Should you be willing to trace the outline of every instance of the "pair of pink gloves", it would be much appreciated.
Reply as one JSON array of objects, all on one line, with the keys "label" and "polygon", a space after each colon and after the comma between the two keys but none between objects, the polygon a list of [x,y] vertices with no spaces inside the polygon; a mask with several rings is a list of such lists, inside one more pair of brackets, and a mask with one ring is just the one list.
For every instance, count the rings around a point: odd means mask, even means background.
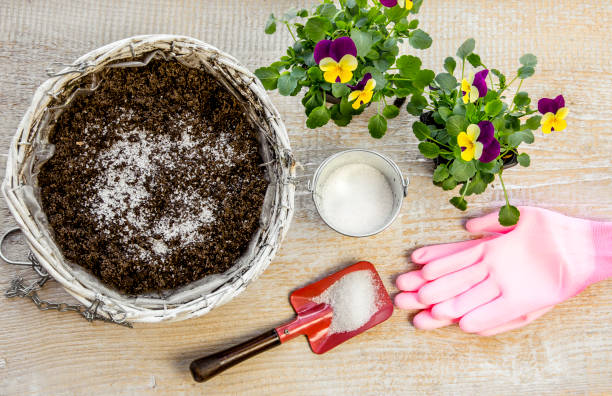
[{"label": "pair of pink gloves", "polygon": [[492,335],[526,325],[550,310],[555,305],[577,294],[591,284],[612,276],[612,223],[597,222],[569,217],[555,212],[533,207],[520,207],[520,219],[517,225],[510,227],[500,226],[497,213],[468,221],[465,228],[473,234],[489,234],[483,238],[463,242],[423,247],[413,252],[412,262],[423,265],[421,269],[399,275],[396,284],[402,292],[395,297],[396,306],[403,309],[423,309],[414,317],[413,324],[419,329],[432,329],[456,323],[466,332],[484,335]]}]

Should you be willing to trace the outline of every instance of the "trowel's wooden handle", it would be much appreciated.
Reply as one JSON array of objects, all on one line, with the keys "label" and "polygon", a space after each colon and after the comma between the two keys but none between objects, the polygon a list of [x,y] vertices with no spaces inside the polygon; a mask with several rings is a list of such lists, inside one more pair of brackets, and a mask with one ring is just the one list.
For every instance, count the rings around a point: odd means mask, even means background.
[{"label": "trowel's wooden handle", "polygon": [[193,361],[189,367],[195,381],[199,382],[203,382],[239,363],[255,355],[281,344],[279,337],[275,329],[273,329],[257,337],[251,339],[233,347]]}]

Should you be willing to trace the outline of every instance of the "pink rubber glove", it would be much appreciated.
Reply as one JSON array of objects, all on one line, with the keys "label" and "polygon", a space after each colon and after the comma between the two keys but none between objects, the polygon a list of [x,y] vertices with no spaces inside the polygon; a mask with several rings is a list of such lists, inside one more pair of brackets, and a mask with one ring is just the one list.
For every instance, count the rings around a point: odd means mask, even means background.
[{"label": "pink rubber glove", "polygon": [[436,245],[417,249],[412,255],[413,262],[425,265],[421,269],[398,276],[397,285],[404,292],[396,296],[396,306],[405,309],[425,309],[414,317],[415,326],[426,330],[458,322],[463,331],[489,335],[523,326],[541,316],[555,305],[577,294],[589,285],[612,276],[612,223],[597,222],[568,217],[548,210],[522,206],[519,223],[511,228],[499,225],[496,213],[468,221],[465,228],[472,233],[495,233],[491,237],[452,244]]}]

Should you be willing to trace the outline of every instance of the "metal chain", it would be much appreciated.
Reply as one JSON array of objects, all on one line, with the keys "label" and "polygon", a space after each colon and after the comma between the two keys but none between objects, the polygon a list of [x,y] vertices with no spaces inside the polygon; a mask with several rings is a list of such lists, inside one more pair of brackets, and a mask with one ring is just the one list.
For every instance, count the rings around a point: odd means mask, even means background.
[{"label": "metal chain", "polygon": [[[79,304],[73,304],[53,302],[41,299],[37,293],[51,277],[38,261],[34,255],[30,251],[28,258],[31,264],[31,268],[38,274],[39,279],[27,286],[22,277],[16,277],[11,282],[11,287],[5,291],[6,298],[29,298],[41,311],[54,310],[61,312],[75,312],[81,315],[85,319],[90,322],[97,320],[120,325],[132,328],[132,324],[123,318],[114,318],[110,313],[108,318],[97,311],[104,304],[101,300],[96,298],[89,307]],[[5,233],[0,240],[0,253],[2,248],[2,243],[8,234],[15,232],[15,228]],[[11,260],[7,260],[2,253],[2,258],[10,264],[12,264]]]}]

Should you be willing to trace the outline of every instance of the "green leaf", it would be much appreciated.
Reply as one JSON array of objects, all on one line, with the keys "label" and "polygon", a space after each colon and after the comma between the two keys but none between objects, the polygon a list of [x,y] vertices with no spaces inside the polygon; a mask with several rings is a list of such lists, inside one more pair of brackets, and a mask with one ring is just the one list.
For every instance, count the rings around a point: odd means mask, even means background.
[{"label": "green leaf", "polygon": [[535,71],[535,69],[531,66],[522,66],[522,67],[518,69],[518,77],[523,80],[530,77],[534,75]]},{"label": "green leaf", "polygon": [[276,29],[276,19],[274,16],[274,14],[270,14],[270,15],[265,25],[265,33],[267,34],[271,34],[275,33]]},{"label": "green leaf", "polygon": [[454,160],[450,168],[450,173],[457,181],[462,182],[466,181],[474,176],[476,169],[474,164],[472,161],[468,162],[461,160]]},{"label": "green leaf", "polygon": [[395,61],[395,57],[393,54],[389,53],[383,53],[381,58],[373,61],[374,66],[380,71],[383,72],[387,71]]},{"label": "green leaf", "polygon": [[418,117],[421,115],[422,111],[422,109],[417,108],[414,103],[410,102],[406,105],[406,111],[407,109],[408,113],[414,116]]},{"label": "green leaf", "polygon": [[515,207],[511,205],[506,205],[500,209],[498,218],[499,222],[502,226],[510,226],[514,225],[518,222],[520,215],[520,211]]},{"label": "green leaf", "polygon": [[466,58],[471,65],[476,68],[482,65],[480,56],[474,53],[470,53]]},{"label": "green leaf", "polygon": [[333,83],[332,86],[332,95],[337,98],[340,98],[345,96],[349,94],[350,92],[350,88],[344,84],[340,83]]},{"label": "green leaf", "polygon": [[485,105],[485,113],[490,117],[494,117],[496,116],[502,111],[503,107],[503,102],[498,99],[497,99],[490,102]]},{"label": "green leaf", "polygon": [[385,50],[386,51],[390,51],[394,49],[397,45],[397,39],[393,37],[391,37],[387,39],[380,45],[381,49]]},{"label": "green leaf", "polygon": [[438,165],[434,172],[433,177],[433,181],[436,182],[442,182],[447,179],[450,175],[449,171],[445,164],[441,164],[439,165]]},{"label": "green leaf", "polygon": [[433,71],[426,69],[422,70],[420,70],[415,77],[413,83],[417,88],[423,89],[427,86],[434,80],[435,74]]},{"label": "green leaf", "polygon": [[375,91],[377,91],[381,90],[386,86],[387,82],[383,74],[376,68],[372,66],[368,66],[363,69],[362,73],[365,75],[365,74],[369,73],[373,76],[372,77],[376,82],[376,86]]},{"label": "green leaf", "polygon": [[462,211],[465,211],[467,208],[467,203],[465,199],[461,197],[457,196],[450,199],[449,202],[458,209]]},{"label": "green leaf", "polygon": [[468,125],[467,121],[464,116],[458,115],[454,115],[447,118],[446,129],[450,136],[457,136],[460,132],[465,131]]},{"label": "green leaf", "polygon": [[353,113],[353,111],[352,104],[349,102],[347,97],[343,97],[340,103],[340,112],[345,115],[352,115]]},{"label": "green leaf", "polygon": [[304,30],[308,38],[316,43],[317,42],[325,38],[328,31],[330,31],[333,27],[330,21],[326,18],[319,16],[315,16],[308,19],[304,27]]},{"label": "green leaf", "polygon": [[456,67],[456,62],[454,58],[452,57],[447,57],[444,62],[444,68],[448,73],[452,75],[453,74]]},{"label": "green leaf", "polygon": [[394,105],[388,105],[384,107],[383,112],[383,116],[388,119],[390,119],[394,118],[398,116],[400,111],[399,108]]},{"label": "green leaf", "polygon": [[277,69],[270,67],[263,67],[255,70],[255,74],[262,83],[265,89],[269,90],[273,90],[277,88],[277,83],[280,75]]},{"label": "green leaf", "polygon": [[501,161],[499,160],[495,160],[487,163],[484,163],[480,161],[476,161],[476,169],[481,172],[484,173],[493,175],[497,173],[501,167]]},{"label": "green leaf", "polygon": [[537,115],[530,118],[526,121],[526,127],[532,130],[537,130],[540,126],[542,117],[539,115]]},{"label": "green leaf", "polygon": [[414,135],[416,136],[418,140],[423,141],[427,139],[430,135],[431,133],[428,127],[423,123],[419,121],[417,121],[413,123],[412,127]]},{"label": "green leaf", "polygon": [[444,91],[449,92],[453,91],[457,86],[458,84],[457,80],[452,74],[446,73],[441,73],[437,75],[435,79],[438,84]]},{"label": "green leaf", "polygon": [[442,186],[443,190],[448,191],[455,189],[457,186],[458,182],[451,176],[452,177],[449,177],[442,182]]},{"label": "green leaf", "polygon": [[297,80],[291,77],[290,72],[284,72],[278,79],[278,91],[281,95],[285,96],[289,96],[296,89],[297,85]]},{"label": "green leaf", "polygon": [[282,19],[285,21],[289,21],[297,17],[298,13],[298,9],[294,7],[284,13]]},{"label": "green leaf", "polygon": [[[303,98],[302,102],[305,108],[305,112],[308,117],[312,111],[319,106],[323,105],[323,104],[322,94],[318,92],[312,94],[311,93],[310,97],[306,96]],[[306,100],[303,99],[309,98]]]},{"label": "green leaf", "polygon": [[466,110],[465,105],[461,102],[463,101],[458,101],[453,108],[453,113],[454,115],[458,115],[465,116],[466,112]]},{"label": "green leaf", "polygon": [[528,106],[531,102],[531,100],[529,97],[527,92],[518,92],[515,96],[514,101],[514,105],[515,103],[517,107],[524,107]]},{"label": "green leaf", "polygon": [[530,156],[526,153],[522,153],[517,156],[518,163],[522,166],[525,167],[529,167],[530,165]]},{"label": "green leaf", "polygon": [[523,66],[527,66],[534,67],[537,65],[537,57],[534,55],[529,53],[524,55],[520,58],[520,62]]},{"label": "green leaf", "polygon": [[387,129],[387,121],[382,115],[378,114],[370,118],[368,125],[368,129],[372,137],[379,139],[383,137]]},{"label": "green leaf", "polygon": [[351,29],[350,36],[354,42],[356,46],[357,50],[357,55],[360,56],[365,57],[372,48],[374,41],[370,32],[365,32],[358,29]]},{"label": "green leaf", "polygon": [[306,70],[299,66],[295,66],[291,71],[291,77],[297,80],[301,80],[306,77]]},{"label": "green leaf", "polygon": [[494,126],[495,130],[499,131],[503,131],[505,128],[505,121],[504,119],[500,117],[501,118],[495,118],[492,122]]},{"label": "green leaf", "polygon": [[408,27],[408,29],[415,29],[417,28],[419,24],[419,20],[417,19],[413,19],[409,22]]},{"label": "green leaf", "polygon": [[416,76],[420,69],[422,62],[419,58],[411,55],[402,55],[396,60],[396,65],[399,70],[400,74],[404,77],[412,79]]},{"label": "green leaf", "polygon": [[330,112],[324,104],[313,109],[308,117],[306,123],[307,127],[313,129],[324,126],[330,120],[331,116]]},{"label": "green leaf", "polygon": [[411,97],[410,104],[414,106],[415,108],[419,110],[423,110],[427,105],[428,104],[426,99],[423,95],[419,94],[416,94]]},{"label": "green leaf", "polygon": [[384,9],[384,13],[391,22],[397,22],[401,20],[403,18],[408,15],[408,11],[404,8],[395,6],[397,7],[386,8]]},{"label": "green leaf", "polygon": [[319,15],[320,15],[331,20],[336,14],[338,11],[334,4],[329,3],[325,3],[321,5],[320,5],[317,10]]},{"label": "green leaf", "polygon": [[500,83],[500,88],[503,89],[506,85],[506,78],[499,70],[495,69],[491,69],[491,71],[498,79]]},{"label": "green leaf", "polygon": [[331,117],[335,124],[341,127],[348,125],[352,119],[352,115],[348,114],[348,115],[342,113],[340,109],[340,105],[338,104],[334,104],[330,109],[330,111]]},{"label": "green leaf", "polygon": [[469,54],[470,54],[474,51],[475,47],[475,39],[471,38],[465,41],[459,48],[456,54],[460,59],[465,60]]},{"label": "green leaf", "polygon": [[317,66],[313,66],[308,69],[307,73],[309,78],[314,81],[323,81],[323,74],[319,67]]},{"label": "green leaf", "polygon": [[493,175],[484,173],[484,179],[478,171],[470,180],[469,183],[464,184],[464,185],[460,191],[461,194],[469,195],[476,194],[482,194],[486,189],[488,183],[492,181],[494,177]]},{"label": "green leaf", "polygon": [[510,146],[517,147],[523,142],[530,144],[534,142],[534,136],[531,130],[525,130],[521,131],[517,131],[508,136],[508,143]]},{"label": "green leaf", "polygon": [[420,29],[412,31],[411,35],[409,39],[409,42],[412,47],[416,49],[426,49],[430,47],[432,43],[432,38],[425,32]]},{"label": "green leaf", "polygon": [[418,146],[419,151],[427,158],[433,159],[438,157],[440,152],[440,148],[435,143],[429,142],[421,142]]},{"label": "green leaf", "polygon": [[438,112],[443,121],[445,121],[445,123],[452,114],[452,112],[449,108],[445,107],[440,107],[438,110]]}]

